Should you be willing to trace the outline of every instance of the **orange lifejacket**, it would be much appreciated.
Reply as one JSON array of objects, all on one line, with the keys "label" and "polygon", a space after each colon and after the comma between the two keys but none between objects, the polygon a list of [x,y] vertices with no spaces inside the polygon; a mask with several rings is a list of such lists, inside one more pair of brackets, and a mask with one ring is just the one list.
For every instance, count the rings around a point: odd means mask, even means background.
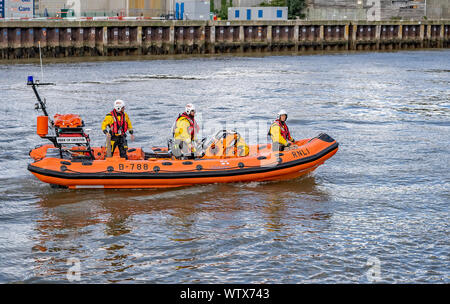
[{"label": "orange lifejacket", "polygon": [[188,128],[188,132],[190,135],[191,136],[191,140],[194,140],[195,136],[199,131],[199,127],[194,118],[191,117],[185,113],[181,113],[177,119],[177,121],[182,117],[186,118],[191,126]]},{"label": "orange lifejacket", "polygon": [[[121,134],[125,134],[126,133],[128,128],[128,124],[126,120],[125,113],[119,112],[117,115],[117,112],[114,108],[114,110],[110,112],[110,113],[114,120],[114,122],[111,126],[110,125],[112,134],[119,134],[119,131],[121,131]],[[118,116],[120,116],[120,120],[119,121]]]}]

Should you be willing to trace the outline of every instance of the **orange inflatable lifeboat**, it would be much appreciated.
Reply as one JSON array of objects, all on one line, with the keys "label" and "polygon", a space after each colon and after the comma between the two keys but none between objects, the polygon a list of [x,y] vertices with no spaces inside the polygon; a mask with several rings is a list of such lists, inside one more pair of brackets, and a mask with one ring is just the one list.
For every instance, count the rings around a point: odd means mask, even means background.
[{"label": "orange inflatable lifeboat", "polygon": [[[78,115],[54,115],[55,122],[49,121],[55,135],[47,135],[45,125],[47,119],[38,118],[38,134],[43,138],[50,140],[52,144],[38,146],[30,151],[30,156],[34,161],[28,165],[28,170],[41,181],[58,187],[77,188],[161,188],[187,186],[201,184],[282,180],[298,177],[314,170],[337,152],[338,144],[333,138],[323,133],[313,138],[300,140],[286,151],[272,151],[272,144],[252,145],[248,146],[237,132],[223,130],[223,136],[216,136],[207,144],[202,143],[202,153],[190,159],[181,159],[174,157],[168,148],[152,148],[152,152],[146,152],[141,148],[130,148],[127,153],[128,159],[121,158],[117,149],[112,157],[106,157],[106,147],[91,147],[89,137],[83,130],[84,123]],[[35,89],[36,84],[32,81],[27,84],[32,85],[39,102],[37,106],[48,116],[45,107]]]},{"label": "orange inflatable lifeboat", "polygon": [[284,180],[297,177],[314,170],[337,152],[339,144],[325,133],[313,138],[301,140],[296,142],[297,147],[289,151],[273,152],[270,144],[249,146],[249,154],[245,156],[214,158],[203,157],[189,160],[181,160],[170,157],[166,149],[154,148],[158,152],[146,153],[141,149],[128,149],[128,160],[120,157],[117,153],[109,158],[105,158],[105,147],[93,148],[94,160],[87,157],[59,157],[59,150],[51,145],[41,146],[29,153],[37,160],[28,166],[28,170],[34,174],[38,179],[46,183],[71,188],[157,188],[188,186],[198,184],[240,182]]}]

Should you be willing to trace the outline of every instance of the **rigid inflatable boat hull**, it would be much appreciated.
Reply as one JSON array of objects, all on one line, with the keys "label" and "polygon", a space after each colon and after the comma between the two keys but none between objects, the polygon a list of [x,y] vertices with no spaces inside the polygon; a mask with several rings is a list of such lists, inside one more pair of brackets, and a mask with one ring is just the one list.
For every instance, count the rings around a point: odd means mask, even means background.
[{"label": "rigid inflatable boat hull", "polygon": [[326,135],[308,140],[299,141],[299,148],[294,150],[281,152],[272,152],[270,146],[251,146],[250,156],[219,159],[207,159],[183,160],[161,159],[126,160],[118,157],[107,158],[103,160],[99,160],[78,162],[65,160],[58,158],[44,158],[29,165],[28,170],[34,174],[38,179],[46,183],[75,189],[80,188],[165,188],[187,186],[202,184],[283,180],[295,178],[313,171],[336,153],[338,149],[338,143]]}]

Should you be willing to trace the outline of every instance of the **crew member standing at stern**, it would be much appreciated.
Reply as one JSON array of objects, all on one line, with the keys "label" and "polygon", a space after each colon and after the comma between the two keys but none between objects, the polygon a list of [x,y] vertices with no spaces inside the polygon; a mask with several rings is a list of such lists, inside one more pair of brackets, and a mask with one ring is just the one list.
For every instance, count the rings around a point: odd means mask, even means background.
[{"label": "crew member standing at stern", "polygon": [[125,111],[125,102],[121,100],[116,100],[114,103],[114,108],[111,112],[107,114],[102,124],[102,130],[106,135],[110,134],[111,138],[112,154],[114,154],[116,147],[119,147],[120,157],[127,159],[127,151],[128,149],[126,137],[126,132],[129,131],[131,140],[134,141],[134,137],[133,132],[132,125],[127,113]]}]

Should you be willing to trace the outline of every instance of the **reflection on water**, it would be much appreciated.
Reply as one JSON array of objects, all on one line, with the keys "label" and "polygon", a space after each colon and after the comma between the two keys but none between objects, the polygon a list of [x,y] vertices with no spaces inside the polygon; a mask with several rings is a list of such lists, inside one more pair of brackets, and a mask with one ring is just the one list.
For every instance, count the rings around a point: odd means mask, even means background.
[{"label": "reflection on water", "polygon": [[[242,184],[223,184],[199,186],[172,190],[142,190],[138,191],[122,190],[85,191],[53,190],[40,194],[38,203],[43,215],[35,220],[37,233],[32,250],[51,255],[35,260],[35,274],[40,277],[57,277],[67,269],[66,261],[54,257],[54,252],[58,255],[84,257],[81,261],[82,265],[92,258],[92,246],[84,244],[79,239],[89,239],[89,243],[96,239],[101,239],[94,253],[96,263],[100,263],[106,270],[104,274],[116,273],[123,275],[119,281],[129,278],[127,271],[144,266],[140,260],[158,257],[161,263],[166,263],[169,269],[179,270],[220,265],[216,263],[209,264],[201,261],[211,252],[211,240],[222,239],[226,241],[213,251],[221,252],[220,246],[230,247],[245,244],[252,247],[268,241],[267,236],[274,242],[284,242],[296,234],[298,229],[292,226],[295,218],[295,225],[306,226],[305,233],[311,232],[308,221],[327,220],[332,216],[320,207],[316,209],[303,205],[295,198],[306,197],[310,200],[318,202],[327,200],[327,194],[318,188],[314,176],[307,176],[302,178],[290,181]],[[211,231],[206,226],[210,221],[219,219],[223,224]],[[144,218],[158,226],[157,230],[150,230],[141,224]],[[173,256],[165,256],[161,252],[179,251],[180,246],[185,249]],[[217,201],[217,193],[229,193],[224,199]],[[139,248],[142,252],[136,250],[136,237],[144,248]],[[264,199],[256,201],[254,197],[256,193]],[[236,237],[243,234],[247,236],[247,240]],[[223,258],[230,258],[234,255],[224,255]]]}]

